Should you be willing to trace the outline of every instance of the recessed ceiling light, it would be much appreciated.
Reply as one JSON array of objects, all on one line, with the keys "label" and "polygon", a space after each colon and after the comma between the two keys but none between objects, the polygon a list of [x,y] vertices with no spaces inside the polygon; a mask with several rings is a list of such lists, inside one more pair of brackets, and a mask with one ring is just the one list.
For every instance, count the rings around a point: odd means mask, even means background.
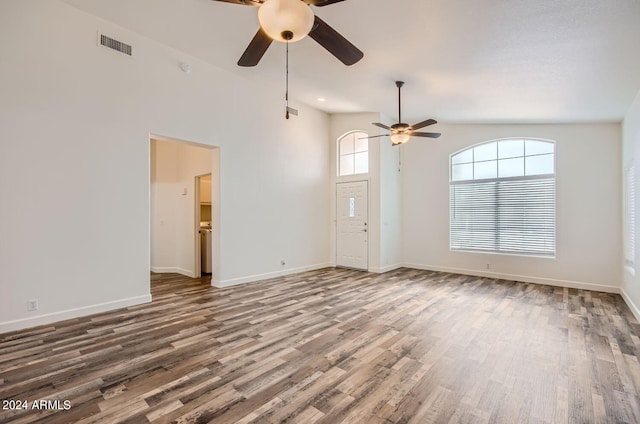
[{"label": "recessed ceiling light", "polygon": [[323,97],[319,97],[318,96],[317,101],[321,102],[325,102],[327,100]]}]

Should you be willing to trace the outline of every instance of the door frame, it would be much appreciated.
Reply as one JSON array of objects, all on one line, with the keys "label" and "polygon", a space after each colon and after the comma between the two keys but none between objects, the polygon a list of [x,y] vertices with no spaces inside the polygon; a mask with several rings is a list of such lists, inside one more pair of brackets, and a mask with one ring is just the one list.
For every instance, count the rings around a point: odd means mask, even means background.
[{"label": "door frame", "polygon": [[[371,231],[369,223],[370,219],[370,195],[369,191],[370,181],[367,179],[356,179],[350,180],[336,182],[335,187],[335,241],[335,266],[339,268],[355,269],[368,271],[370,260],[370,243]],[[339,193],[339,186],[342,184],[352,184],[354,183],[366,183],[366,190],[367,194],[366,209],[367,236],[366,251],[366,268],[354,268],[338,265],[338,253],[339,233],[338,229],[339,223],[339,201],[338,197]]]},{"label": "door frame", "polygon": [[[200,208],[201,192],[200,194],[201,186],[201,177],[210,177],[212,182],[211,185],[213,188],[213,176],[211,172],[208,173],[194,176],[194,246],[195,244],[194,270],[195,278],[199,278],[202,276],[201,259],[201,250],[200,227],[201,217]],[[212,216],[213,214],[213,206],[212,208]],[[213,215],[212,220],[213,222]]]},{"label": "door frame", "polygon": [[[211,174],[212,182],[211,187],[212,193],[211,204],[216,213],[212,213],[212,226],[215,230],[212,235],[212,264],[211,285],[214,286],[220,282],[220,254],[221,206],[220,185],[221,159],[220,146],[163,136],[156,133],[149,133],[149,154],[150,172],[153,168],[151,150],[152,141],[168,142],[208,149],[210,149],[212,160],[207,173],[202,175]],[[183,195],[190,194],[188,187],[193,184],[193,196],[198,198],[193,202],[189,202],[191,205],[189,213],[195,218],[194,227],[198,227],[196,231],[187,227],[182,230],[195,234],[193,243],[194,261],[194,267],[188,274],[181,271],[178,267],[171,267],[159,268],[157,272],[177,272],[195,278],[201,278],[199,238],[199,204],[199,184],[196,190],[195,179],[191,179],[192,183],[185,182]],[[151,232],[151,219],[154,208],[150,199],[149,204],[149,219],[148,224]],[[148,192],[149,200],[152,196],[152,182],[150,176],[148,182],[149,187]],[[149,241],[149,260],[152,271],[154,267],[151,263],[151,245]],[[194,207],[197,201],[198,207]]]}]

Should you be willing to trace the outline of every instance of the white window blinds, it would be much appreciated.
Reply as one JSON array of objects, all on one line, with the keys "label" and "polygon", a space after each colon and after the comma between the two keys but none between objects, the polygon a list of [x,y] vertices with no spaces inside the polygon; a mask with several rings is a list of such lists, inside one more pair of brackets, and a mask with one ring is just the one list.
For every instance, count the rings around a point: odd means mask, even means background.
[{"label": "white window blinds", "polygon": [[631,270],[635,270],[635,166],[631,165],[626,169],[625,180],[625,202],[624,206],[625,210],[625,227],[624,244],[625,266],[629,267]]},{"label": "white window blinds", "polygon": [[450,187],[451,216],[450,229],[450,241],[452,250],[482,251],[549,256],[555,256],[555,179],[551,177],[517,180],[503,180],[475,181],[460,183],[452,183]]},{"label": "white window blinds", "polygon": [[451,155],[450,211],[450,250],[502,253],[554,257],[556,244],[555,235],[556,198],[555,185],[554,146],[552,142],[533,140],[510,139],[484,143]]}]

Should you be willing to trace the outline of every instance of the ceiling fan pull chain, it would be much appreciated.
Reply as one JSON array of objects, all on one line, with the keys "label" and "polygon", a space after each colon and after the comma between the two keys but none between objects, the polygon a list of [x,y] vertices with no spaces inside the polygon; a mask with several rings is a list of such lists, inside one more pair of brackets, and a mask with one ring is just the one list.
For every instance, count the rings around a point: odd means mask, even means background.
[{"label": "ceiling fan pull chain", "polygon": [[289,41],[287,41],[286,44],[286,81],[285,102],[285,119],[289,119],[288,95],[288,88],[289,66]]}]

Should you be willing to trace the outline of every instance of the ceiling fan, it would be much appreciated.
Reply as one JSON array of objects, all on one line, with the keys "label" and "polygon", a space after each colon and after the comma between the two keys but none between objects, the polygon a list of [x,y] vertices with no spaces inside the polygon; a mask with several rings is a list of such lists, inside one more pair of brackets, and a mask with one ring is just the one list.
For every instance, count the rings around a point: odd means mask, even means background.
[{"label": "ceiling fan", "polygon": [[396,85],[398,88],[398,123],[394,124],[390,127],[381,123],[372,123],[376,126],[391,131],[391,133],[368,137],[369,138],[381,137],[386,136],[390,136],[393,146],[406,143],[412,136],[419,137],[437,138],[441,136],[441,133],[421,132],[415,130],[438,123],[433,119],[428,119],[413,125],[402,123],[401,112],[401,88],[405,83],[402,81],[396,81]]},{"label": "ceiling fan", "polygon": [[293,42],[298,41],[308,35],[347,66],[357,63],[364,55],[362,52],[330,26],[314,14],[309,6],[311,5],[321,7],[340,2],[345,0],[213,0],[216,1],[232,3],[249,6],[259,6],[258,15],[260,27],[239,60],[237,65],[245,67],[256,66],[274,39],[281,42]]}]

